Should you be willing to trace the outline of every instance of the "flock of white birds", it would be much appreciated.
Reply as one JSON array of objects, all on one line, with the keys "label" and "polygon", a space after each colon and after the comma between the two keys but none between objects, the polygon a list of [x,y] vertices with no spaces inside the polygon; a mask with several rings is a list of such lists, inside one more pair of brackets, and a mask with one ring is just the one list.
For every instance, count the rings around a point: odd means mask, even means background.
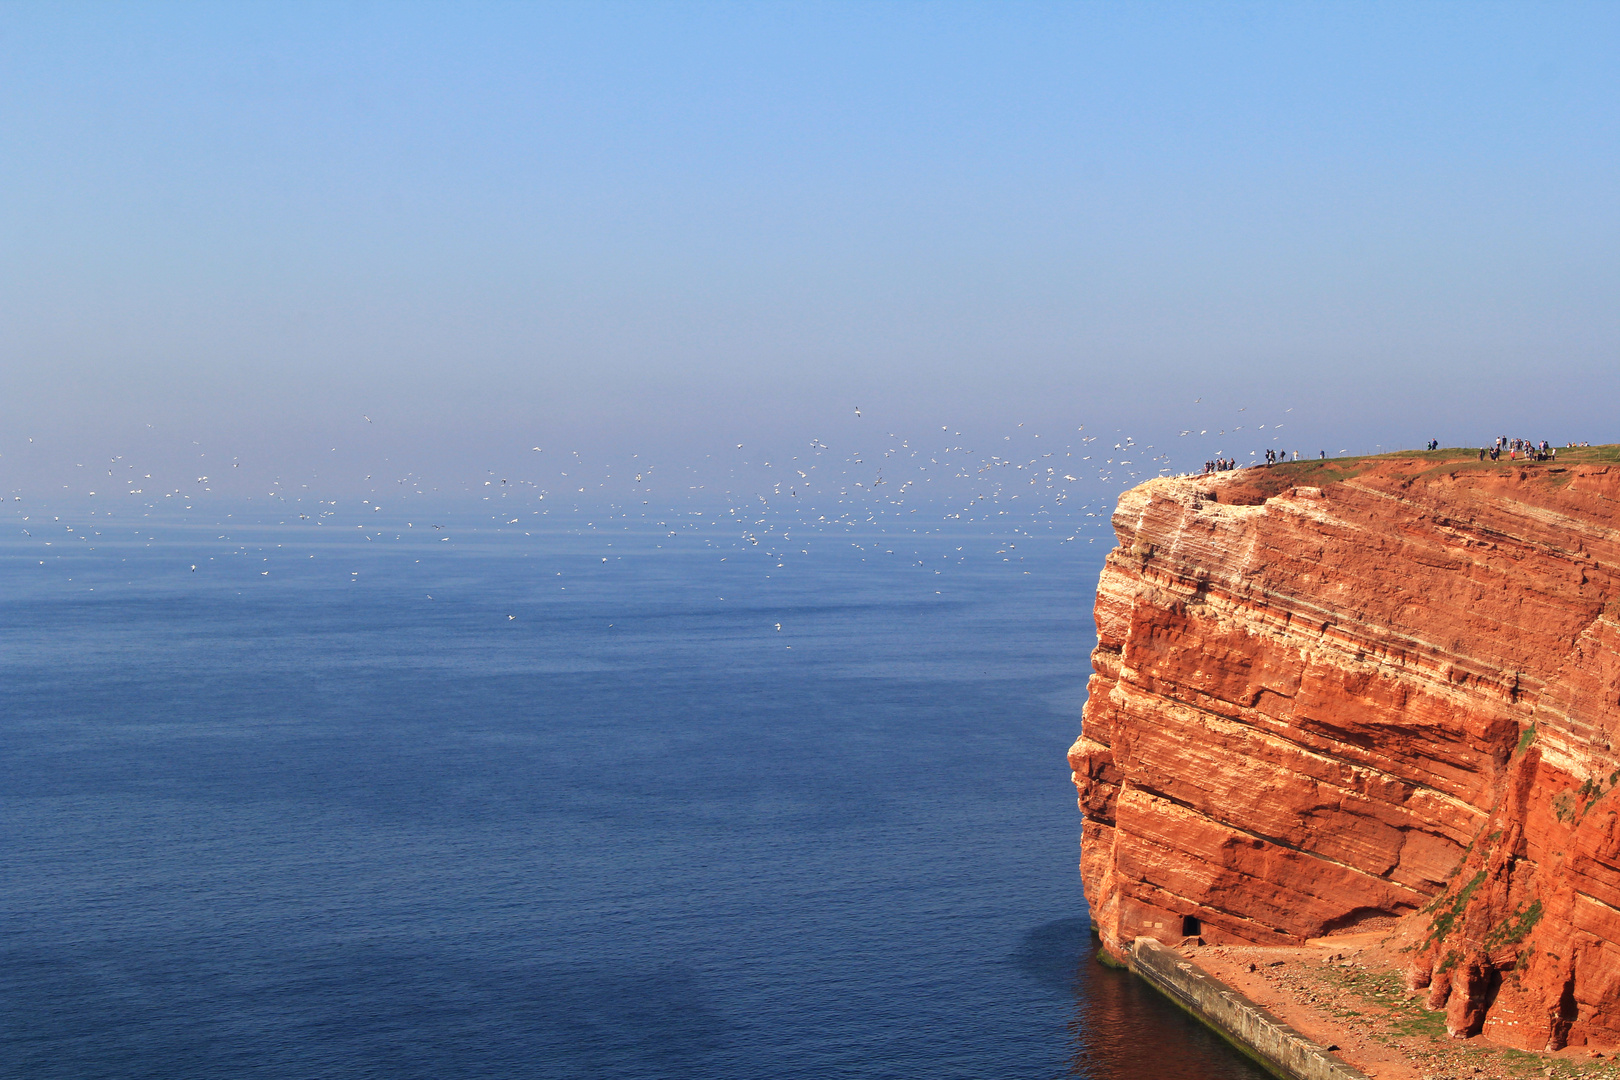
[{"label": "flock of white birds", "polygon": [[[733,442],[687,461],[638,453],[609,455],[533,442],[476,477],[435,482],[417,472],[389,473],[385,456],[343,484],[326,477],[289,478],[238,458],[226,459],[193,441],[197,468],[181,476],[118,454],[96,465],[74,461],[70,482],[50,494],[13,488],[7,499],[18,523],[17,541],[49,547],[67,540],[89,546],[117,523],[137,535],[145,524],[180,521],[224,531],[247,523],[332,530],[372,543],[424,538],[450,545],[470,531],[616,533],[633,530],[673,537],[699,537],[726,558],[746,552],[780,567],[834,535],[863,553],[897,554],[882,537],[950,532],[1004,538],[995,555],[1010,561],[1018,541],[1047,538],[1061,544],[1111,542],[1108,521],[1119,491],[1156,475],[1199,472],[1208,457],[1237,457],[1241,464],[1262,462],[1266,449],[1285,448],[1284,416],[1251,425],[1247,406],[1232,411],[1229,423],[1180,430],[1155,443],[1109,427],[1038,431],[1021,423],[997,435],[972,437],[947,425],[912,434],[889,430],[853,406],[853,422],[837,426],[842,446],[814,436],[784,449]],[[369,432],[379,430],[371,415],[359,414],[354,423]],[[1230,442],[1253,442],[1246,463]],[[249,477],[265,477],[257,493],[248,488]],[[40,565],[61,552],[38,552]]]}]

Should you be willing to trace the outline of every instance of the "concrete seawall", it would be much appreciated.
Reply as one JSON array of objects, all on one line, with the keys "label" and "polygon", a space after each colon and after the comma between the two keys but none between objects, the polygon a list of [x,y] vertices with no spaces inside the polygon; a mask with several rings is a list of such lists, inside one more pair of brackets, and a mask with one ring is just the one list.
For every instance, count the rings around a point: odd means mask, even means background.
[{"label": "concrete seawall", "polygon": [[1335,1057],[1327,1048],[1311,1040],[1241,994],[1203,972],[1197,965],[1152,939],[1139,936],[1127,954],[1128,968],[1284,1080],[1368,1080],[1366,1075]]}]

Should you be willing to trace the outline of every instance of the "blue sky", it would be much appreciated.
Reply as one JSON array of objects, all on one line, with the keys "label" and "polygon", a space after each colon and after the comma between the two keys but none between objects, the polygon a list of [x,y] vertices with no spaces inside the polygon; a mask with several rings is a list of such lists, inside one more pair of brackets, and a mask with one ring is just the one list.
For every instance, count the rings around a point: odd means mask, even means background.
[{"label": "blue sky", "polygon": [[[531,445],[691,468],[738,443],[770,451],[866,437],[859,421],[915,438],[943,428],[985,441],[1009,432],[1129,431],[1145,443],[1267,416],[1314,451],[1482,441],[1499,434],[1614,442],[1620,335],[1620,10],[1612,5],[1290,4],[9,5],[0,9],[0,322],[0,479],[9,490],[51,486],[80,458],[207,452],[246,464],[244,484],[319,474],[335,492],[386,466],[445,481],[532,466]],[[1254,448],[1179,437],[1177,466]]]}]

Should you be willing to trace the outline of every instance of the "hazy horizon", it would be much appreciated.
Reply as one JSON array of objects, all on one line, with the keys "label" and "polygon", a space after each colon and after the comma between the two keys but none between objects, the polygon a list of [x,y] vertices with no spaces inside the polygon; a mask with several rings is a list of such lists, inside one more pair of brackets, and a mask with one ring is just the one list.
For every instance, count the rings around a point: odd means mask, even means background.
[{"label": "hazy horizon", "polygon": [[[493,477],[563,492],[563,472],[656,476],[666,492],[781,479],[760,466],[824,450],[847,464],[902,440],[927,454],[1042,438],[1072,453],[1084,436],[1153,447],[1153,468],[1191,469],[1218,452],[1244,460],[1268,446],[1329,454],[1516,437],[1613,442],[1620,332],[1615,48],[1620,15],[1610,6],[1210,5],[484,5],[8,7],[0,18],[6,262],[0,371],[0,489],[14,498],[84,494],[93,468],[261,498],[280,483],[338,498],[404,485],[464,493]],[[1101,498],[1128,478],[1071,470],[1073,497]]]}]

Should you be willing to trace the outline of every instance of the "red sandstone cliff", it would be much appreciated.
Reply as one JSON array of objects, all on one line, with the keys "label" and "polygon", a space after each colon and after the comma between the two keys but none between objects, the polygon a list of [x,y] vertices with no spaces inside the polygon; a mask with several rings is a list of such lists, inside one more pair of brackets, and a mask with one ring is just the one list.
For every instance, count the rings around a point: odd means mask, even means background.
[{"label": "red sandstone cliff", "polygon": [[1349,928],[1395,927],[1415,986],[1427,985],[1455,1035],[1479,1032],[1524,1048],[1620,1043],[1620,608],[1620,464],[1601,464],[1602,447],[1584,464],[1533,465],[1446,460],[1443,453],[1342,462],[1315,462],[1149,482],[1123,494],[1113,520],[1119,543],[1101,577],[1096,607],[1099,638],[1081,736],[1069,753],[1085,819],[1080,870],[1103,948],[1114,951],[1137,936],[1287,944]]}]

